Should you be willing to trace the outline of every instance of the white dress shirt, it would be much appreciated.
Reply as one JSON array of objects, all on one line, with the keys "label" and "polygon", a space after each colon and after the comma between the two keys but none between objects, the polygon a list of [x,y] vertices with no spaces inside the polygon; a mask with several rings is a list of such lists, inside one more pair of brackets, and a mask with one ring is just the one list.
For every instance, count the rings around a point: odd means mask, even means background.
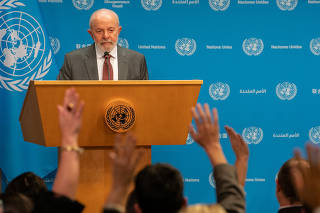
[{"label": "white dress shirt", "polygon": [[[96,45],[95,45],[97,60],[98,74],[99,80],[102,80],[103,74],[103,67],[105,59],[104,56],[104,52]],[[110,62],[112,66],[113,70],[113,80],[118,80],[118,63],[117,50],[117,46],[115,46],[109,54],[111,55]]]}]

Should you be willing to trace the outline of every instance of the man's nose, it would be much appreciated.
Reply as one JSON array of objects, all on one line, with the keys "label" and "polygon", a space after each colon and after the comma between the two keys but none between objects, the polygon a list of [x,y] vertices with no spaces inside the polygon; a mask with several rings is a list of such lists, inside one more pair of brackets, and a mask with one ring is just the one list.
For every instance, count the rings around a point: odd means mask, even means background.
[{"label": "man's nose", "polygon": [[105,38],[109,38],[109,34],[108,31],[104,31],[103,36]]}]

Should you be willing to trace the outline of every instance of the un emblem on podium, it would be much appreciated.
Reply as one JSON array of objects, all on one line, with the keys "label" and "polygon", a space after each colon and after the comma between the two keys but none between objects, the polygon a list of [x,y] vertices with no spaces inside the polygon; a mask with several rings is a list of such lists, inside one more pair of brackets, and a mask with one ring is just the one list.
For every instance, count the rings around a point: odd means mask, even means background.
[{"label": "un emblem on podium", "polygon": [[228,84],[226,83],[218,82],[210,85],[209,89],[209,93],[210,97],[214,100],[223,100],[227,99],[230,93],[230,88]]},{"label": "un emblem on podium", "polygon": [[22,91],[28,88],[29,80],[41,80],[49,71],[52,61],[51,50],[46,58],[46,42],[44,33],[42,28],[38,21],[32,16],[27,13],[20,11],[13,11],[5,14],[0,17],[0,28],[0,87],[12,91]]},{"label": "un emblem on podium", "polygon": [[136,118],[134,109],[131,105],[124,101],[114,101],[108,105],[106,109],[105,116],[105,124],[113,131],[118,133],[122,133],[126,132],[131,128],[132,128],[135,122],[135,118]]},{"label": "un emblem on podium", "polygon": [[216,11],[222,11],[226,10],[229,6],[230,4],[230,0],[209,0],[209,4],[212,9]]},{"label": "un emblem on podium", "polygon": [[310,49],[313,54],[317,56],[319,56],[320,54],[320,36],[319,38],[315,38],[310,41]]},{"label": "un emblem on podium", "polygon": [[72,2],[75,8],[79,10],[88,10],[93,6],[94,0],[72,0]]},{"label": "un emblem on podium", "polygon": [[248,143],[246,144],[258,144],[262,141],[263,137],[263,132],[261,128],[255,127],[248,127],[243,130],[242,135],[243,139]]},{"label": "un emblem on podium", "polygon": [[264,48],[264,45],[262,40],[261,39],[253,38],[248,38],[243,41],[242,47],[244,52],[249,56],[257,56],[261,54]]},{"label": "un emblem on podium", "polygon": [[154,11],[158,10],[161,6],[162,4],[162,0],[141,0],[141,4],[145,10],[149,11],[153,10]]},{"label": "un emblem on podium", "polygon": [[276,87],[276,93],[279,99],[284,100],[291,100],[296,96],[297,92],[297,88],[295,84],[294,83],[286,82],[282,82],[284,83],[279,83]]},{"label": "un emblem on podium", "polygon": [[309,137],[310,141],[314,143],[315,144],[319,144],[320,142],[320,126],[315,126],[317,127],[312,127],[309,131]]},{"label": "un emblem on podium", "polygon": [[277,4],[277,6],[278,6],[280,10],[287,11],[291,11],[295,9],[298,3],[298,0],[276,0]]}]

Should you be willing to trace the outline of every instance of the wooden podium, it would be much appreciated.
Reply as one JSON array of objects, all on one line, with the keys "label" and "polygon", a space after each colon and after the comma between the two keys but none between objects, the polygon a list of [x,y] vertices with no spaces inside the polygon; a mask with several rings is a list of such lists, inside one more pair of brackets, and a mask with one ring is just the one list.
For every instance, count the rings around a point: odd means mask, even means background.
[{"label": "wooden podium", "polygon": [[133,107],[135,112],[135,125],[130,130],[136,135],[138,149],[143,149],[144,156],[140,168],[151,163],[151,145],[184,145],[188,134],[188,126],[192,120],[190,108],[196,104],[202,82],[202,80],[180,81],[150,81],[31,81],[24,102],[20,117],[20,122],[25,142],[26,141],[49,147],[59,147],[61,138],[59,129],[57,105],[62,104],[66,88],[74,87],[85,104],[83,115],[83,122],[79,139],[79,146],[85,148],[85,152],[81,157],[80,182],[77,193],[77,199],[86,205],[85,212],[101,212],[102,207],[111,186],[111,170],[108,160],[108,153],[112,148],[116,133],[106,126],[104,120],[107,106],[114,101],[125,101]]}]

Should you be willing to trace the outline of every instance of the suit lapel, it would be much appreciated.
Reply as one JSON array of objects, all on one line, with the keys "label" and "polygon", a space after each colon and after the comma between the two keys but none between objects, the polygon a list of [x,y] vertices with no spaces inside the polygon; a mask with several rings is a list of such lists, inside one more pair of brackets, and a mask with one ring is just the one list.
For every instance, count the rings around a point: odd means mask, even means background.
[{"label": "suit lapel", "polygon": [[98,73],[97,62],[96,55],[95,44],[94,44],[92,45],[91,45],[86,56],[85,61],[86,68],[88,76],[89,76],[89,80],[99,80]]},{"label": "suit lapel", "polygon": [[128,76],[129,72],[128,71],[128,62],[127,57],[125,53],[126,53],[122,47],[118,46],[117,47],[118,63],[118,79],[120,80],[124,80],[129,79]]}]

